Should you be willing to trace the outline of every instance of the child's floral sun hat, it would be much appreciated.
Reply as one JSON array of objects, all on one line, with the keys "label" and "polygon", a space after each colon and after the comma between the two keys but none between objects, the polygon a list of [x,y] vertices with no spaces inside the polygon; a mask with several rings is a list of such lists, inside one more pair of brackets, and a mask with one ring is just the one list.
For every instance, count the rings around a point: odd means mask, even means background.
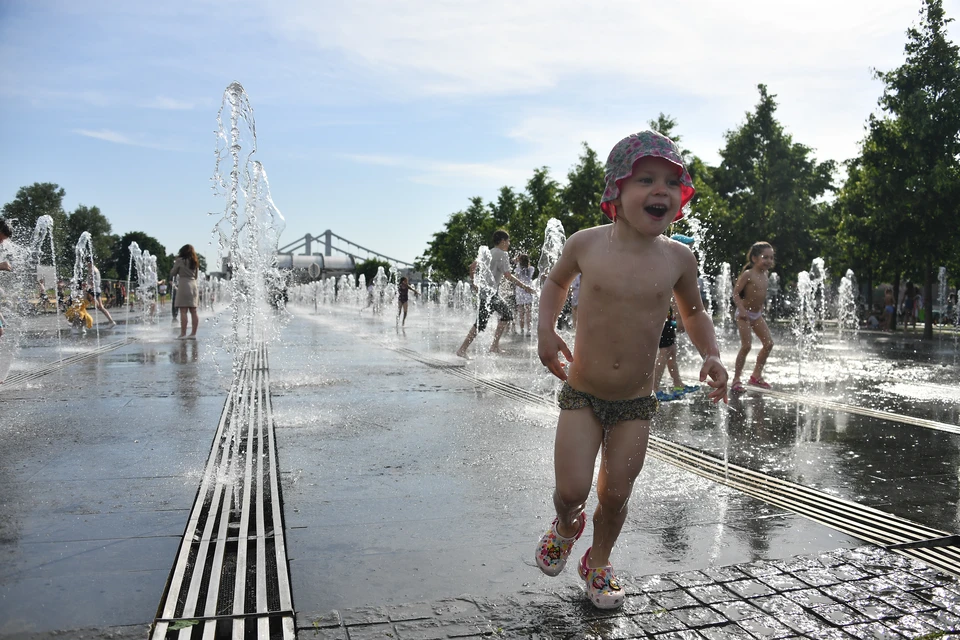
[{"label": "child's floral sun hat", "polygon": [[680,150],[674,142],[665,136],[650,130],[647,130],[628,136],[616,144],[608,156],[605,172],[605,187],[600,206],[605,215],[612,220],[616,220],[616,208],[611,202],[620,196],[620,182],[632,174],[634,162],[644,157],[660,157],[678,166],[681,185],[681,205],[674,221],[680,220],[684,214],[683,208],[695,194],[692,179],[684,165]]}]

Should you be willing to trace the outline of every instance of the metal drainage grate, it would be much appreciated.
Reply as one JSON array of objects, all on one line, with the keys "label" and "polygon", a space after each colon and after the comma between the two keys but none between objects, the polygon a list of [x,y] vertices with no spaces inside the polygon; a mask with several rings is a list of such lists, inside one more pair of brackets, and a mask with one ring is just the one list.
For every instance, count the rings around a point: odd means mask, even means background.
[{"label": "metal drainage grate", "polygon": [[[651,435],[649,443],[650,456],[735,489],[770,504],[793,512],[844,533],[921,560],[944,571],[960,576],[960,537],[910,521],[880,510],[726,462],[696,449]],[[541,407],[557,408],[555,404],[541,396],[498,380],[489,380],[461,368],[451,368],[449,363],[401,347],[395,351],[419,362],[484,386],[504,397]],[[826,402],[822,405],[841,411],[849,410],[852,406]]]},{"label": "metal drainage grate", "polygon": [[750,385],[746,387],[752,392],[757,392],[776,398],[839,411],[873,417],[898,423],[910,424],[916,426],[960,434],[960,426],[947,423],[900,414],[888,411],[867,408],[849,404],[837,402],[812,396],[802,396],[794,394],[771,390]]},{"label": "metal drainage grate", "polygon": [[66,368],[88,359],[94,359],[105,353],[136,342],[136,338],[127,338],[122,340],[102,345],[88,352],[78,353],[52,363],[46,364],[31,370],[16,373],[9,376],[0,384],[0,391],[9,390],[21,385],[26,384],[56,371]]},{"label": "metal drainage grate", "polygon": [[224,406],[202,481],[151,632],[151,640],[171,639],[190,640],[225,638],[270,640],[295,638],[294,614],[286,555],[268,367],[266,346],[262,343],[246,354]]}]

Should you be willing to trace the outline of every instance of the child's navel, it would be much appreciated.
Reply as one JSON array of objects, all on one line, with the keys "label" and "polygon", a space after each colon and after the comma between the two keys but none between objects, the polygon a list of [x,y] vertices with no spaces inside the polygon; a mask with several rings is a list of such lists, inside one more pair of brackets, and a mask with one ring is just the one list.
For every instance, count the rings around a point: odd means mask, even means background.
[{"label": "child's navel", "polygon": [[615,369],[619,369],[620,363],[615,361],[613,364],[613,368]]}]

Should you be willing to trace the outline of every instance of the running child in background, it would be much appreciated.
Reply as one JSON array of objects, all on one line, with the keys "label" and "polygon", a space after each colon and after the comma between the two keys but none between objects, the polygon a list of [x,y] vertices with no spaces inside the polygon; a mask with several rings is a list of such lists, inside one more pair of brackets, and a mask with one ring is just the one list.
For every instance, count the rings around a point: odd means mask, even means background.
[{"label": "running child in background", "polygon": [[[522,288],[516,285],[515,293],[517,317],[516,321],[521,335],[532,335],[531,330],[531,317],[533,294]],[[514,274],[518,280],[529,287],[532,287],[533,277],[535,271],[534,267],[530,265],[529,256],[525,253],[521,253],[517,259],[517,265],[514,270]]]},{"label": "running child in background", "polygon": [[102,292],[101,287],[101,277],[99,269],[94,264],[93,256],[88,256],[87,261],[88,274],[87,279],[86,298],[87,302],[94,304],[94,308],[102,313],[108,321],[109,327],[113,327],[117,324],[104,306],[101,297]]},{"label": "running child in background", "polygon": [[736,282],[733,292],[733,300],[736,307],[735,317],[741,341],[741,347],[736,358],[734,379],[731,391],[739,393],[745,390],[740,378],[748,355],[752,346],[752,334],[756,333],[762,345],[757,357],[753,372],[749,379],[749,384],[769,390],[772,386],[762,379],[763,368],[774,345],[773,339],[763,316],[763,311],[766,300],[770,270],[775,264],[774,248],[767,242],[757,242],[751,246],[747,254],[747,262]]},{"label": "running child in background", "polygon": [[[657,399],[662,402],[678,400],[688,393],[694,392],[700,389],[699,385],[685,385],[682,380],[677,362],[678,349],[677,344],[677,333],[683,331],[682,321],[677,313],[675,301],[671,300],[670,310],[661,333],[658,356],[656,362],[654,389]],[[665,369],[669,371],[673,384],[672,389],[661,391],[661,383]]]},{"label": "running child in background", "polygon": [[[678,400],[688,393],[700,390],[700,385],[685,385],[682,380],[677,362],[678,349],[677,344],[677,334],[685,331],[676,306],[675,299],[671,298],[671,303],[668,315],[663,327],[661,334],[655,372],[655,381],[654,386],[657,398],[660,402]],[[695,238],[675,232],[670,238],[689,246],[693,245]],[[673,384],[672,389],[665,391],[661,390],[662,377],[665,369],[669,371]],[[698,290],[700,290],[702,281],[698,276]],[[703,295],[701,290],[701,301],[703,304]]]},{"label": "running child in background", "polygon": [[[710,396],[715,402],[726,398],[727,373],[721,363],[712,321],[704,312],[697,286],[697,261],[689,248],[663,235],[668,226],[683,215],[682,208],[694,195],[694,188],[677,146],[670,139],[649,130],[621,139],[607,159],[601,209],[614,223],[578,231],[568,239],[556,264],[549,273],[542,290],[538,330],[538,355],[548,370],[564,382],[558,396],[559,413],[554,452],[555,489],[552,497],[557,516],[536,547],[535,561],[542,572],[553,577],[560,573],[586,525],[585,505],[590,494],[596,460],[600,454],[597,488],[598,505],[593,515],[593,543],[577,564],[590,601],[598,608],[610,609],[622,606],[625,592],[615,578],[610,556],[626,518],[628,500],[645,458],[651,421],[659,405],[653,387],[657,347],[672,290],[689,336],[704,358],[699,379],[712,378]],[[573,354],[556,330],[556,321],[572,281],[581,274],[578,327]],[[560,362],[561,352],[569,365]]]},{"label": "running child in background", "polygon": [[407,277],[401,277],[397,287],[398,303],[398,309],[397,318],[399,319],[402,312],[402,319],[401,326],[405,326],[405,321],[407,316],[409,292],[411,292],[415,295],[419,296],[419,292],[418,292],[410,286]]}]

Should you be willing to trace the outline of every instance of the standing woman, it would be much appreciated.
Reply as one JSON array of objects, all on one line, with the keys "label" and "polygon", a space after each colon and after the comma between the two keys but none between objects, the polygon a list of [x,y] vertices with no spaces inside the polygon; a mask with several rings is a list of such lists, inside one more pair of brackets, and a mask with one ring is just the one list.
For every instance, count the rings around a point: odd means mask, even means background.
[{"label": "standing woman", "polygon": [[[174,305],[182,312],[179,313],[181,329],[179,339],[195,339],[198,326],[198,315],[197,310],[199,299],[197,280],[199,268],[199,263],[197,255],[192,245],[187,244],[180,249],[170,274],[170,280],[177,276],[179,277]],[[187,324],[187,310],[190,314],[192,331],[190,335],[186,336]]]}]

